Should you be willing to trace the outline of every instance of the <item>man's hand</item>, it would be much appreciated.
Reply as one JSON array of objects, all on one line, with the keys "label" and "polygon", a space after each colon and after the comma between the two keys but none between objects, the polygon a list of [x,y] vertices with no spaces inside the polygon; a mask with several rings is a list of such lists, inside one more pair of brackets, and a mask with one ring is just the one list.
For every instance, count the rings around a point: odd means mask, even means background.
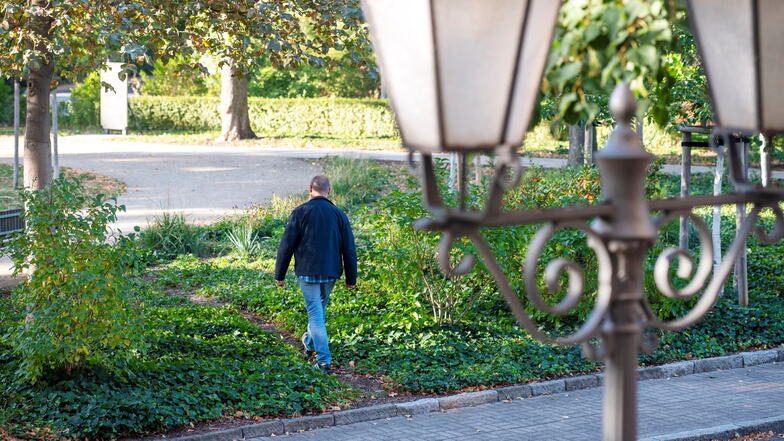
[{"label": "man's hand", "polygon": [[354,289],[357,287],[354,285],[348,285],[347,283],[346,288],[349,289]]},{"label": "man's hand", "polygon": [[283,280],[276,280],[275,282],[278,287],[283,287],[285,283],[285,281]]}]

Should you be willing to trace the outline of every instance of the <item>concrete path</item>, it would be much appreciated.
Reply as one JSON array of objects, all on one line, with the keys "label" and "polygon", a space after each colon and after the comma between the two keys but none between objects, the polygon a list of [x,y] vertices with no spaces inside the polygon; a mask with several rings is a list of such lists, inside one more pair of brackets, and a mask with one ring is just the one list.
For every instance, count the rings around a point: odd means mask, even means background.
[{"label": "concrete path", "polygon": [[[60,165],[84,169],[117,178],[128,184],[128,191],[119,198],[119,202],[126,205],[128,211],[120,217],[116,227],[128,232],[134,225],[145,226],[146,220],[167,211],[181,211],[193,222],[206,223],[217,220],[239,209],[267,201],[273,194],[284,195],[305,191],[309,178],[319,170],[302,160],[320,158],[328,155],[394,161],[406,161],[407,153],[403,151],[366,151],[347,149],[298,149],[232,146],[206,146],[144,143],[119,141],[117,135],[77,135],[60,138]],[[523,157],[523,164],[550,168],[565,167],[565,159]],[[0,139],[0,161],[8,163],[13,159],[13,137],[3,135]],[[680,174],[680,165],[665,165],[664,172]],[[692,173],[712,172],[712,167],[693,166]],[[775,171],[773,177],[784,178],[784,171]]]},{"label": "concrete path", "polygon": [[[295,434],[255,439],[255,441],[358,441],[447,440],[584,441],[601,439],[602,388],[596,388],[440,412],[332,427]],[[732,425],[744,426],[764,420],[777,421],[784,427],[784,364],[778,363],[731,370],[690,375],[676,378],[639,382],[639,440],[712,439],[696,437],[701,433],[718,433]]]}]

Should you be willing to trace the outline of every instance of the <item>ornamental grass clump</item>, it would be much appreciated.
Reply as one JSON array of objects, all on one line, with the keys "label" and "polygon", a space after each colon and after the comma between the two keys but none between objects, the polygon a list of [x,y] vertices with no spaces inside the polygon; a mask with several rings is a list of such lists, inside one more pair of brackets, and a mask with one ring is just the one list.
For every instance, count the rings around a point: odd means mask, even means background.
[{"label": "ornamental grass clump", "polygon": [[13,297],[24,319],[10,328],[6,338],[18,360],[17,379],[28,382],[72,374],[88,365],[109,367],[134,348],[140,318],[137,310],[128,298],[130,285],[127,276],[139,262],[133,236],[112,235],[108,226],[124,208],[113,201],[104,201],[103,194],[88,198],[80,181],[75,179],[57,179],[46,189],[20,192],[25,208],[26,231],[16,236],[9,248],[14,265],[14,274],[29,271],[29,277],[14,290]]}]

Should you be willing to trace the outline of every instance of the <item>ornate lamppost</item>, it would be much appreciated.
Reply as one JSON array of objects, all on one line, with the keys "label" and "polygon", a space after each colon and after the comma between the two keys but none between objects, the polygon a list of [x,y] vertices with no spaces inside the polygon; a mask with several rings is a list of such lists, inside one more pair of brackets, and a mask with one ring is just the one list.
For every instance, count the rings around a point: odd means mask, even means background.
[{"label": "ornate lamppost", "polygon": [[[645,171],[653,159],[630,126],[637,110],[636,101],[626,84],[619,85],[610,98],[610,108],[618,124],[596,159],[601,173],[603,202],[597,205],[536,210],[502,211],[503,194],[519,181],[521,167],[516,151],[528,126],[561,2],[554,0],[362,0],[378,60],[405,145],[412,154],[421,153],[421,171],[425,204],[432,216],[415,224],[420,229],[444,232],[439,248],[439,265],[448,276],[470,272],[477,259],[469,254],[454,268],[449,255],[456,239],[469,238],[521,326],[540,341],[557,344],[583,344],[585,356],[605,362],[603,433],[604,441],[628,441],[636,439],[636,389],[638,353],[655,350],[656,340],[643,333],[650,328],[676,332],[697,323],[715,303],[735,261],[753,232],[764,244],[780,240],[784,235],[784,214],[779,207],[784,195],[781,189],[756,187],[739,174],[738,150],[729,135],[725,143],[737,192],[723,195],[646,200],[644,189]],[[689,0],[710,82],[719,124],[718,133],[757,132],[772,135],[784,132],[784,53],[779,48],[784,47],[784,1],[773,0]],[[584,276],[578,264],[561,258],[548,262],[543,276],[549,291],[557,293],[561,276],[568,275],[568,292],[557,305],[547,304],[538,288],[538,264],[545,245],[559,229],[583,230],[598,259],[598,291],[590,315],[573,335],[554,337],[545,333],[533,322],[479,230],[483,228],[544,223],[528,248],[524,269],[526,295],[534,306],[547,313],[561,316],[573,310],[582,300]],[[483,210],[466,209],[465,167],[461,167],[457,207],[447,207],[439,195],[431,153],[456,152],[461,158],[480,152],[497,154],[496,169]],[[687,249],[667,247],[656,260],[654,278],[657,288],[667,297],[686,300],[700,295],[691,311],[673,321],[662,321],[653,312],[643,290],[645,256],[656,241],[657,233],[667,222],[682,217],[689,217],[700,236],[700,255],[697,262]],[[748,203],[753,207],[715,273],[711,278],[714,252],[707,224],[691,211],[696,207]],[[774,231],[754,230],[762,209],[771,209],[775,218]],[[682,288],[674,286],[669,271],[677,260],[677,276],[690,281]],[[748,50],[751,55],[741,58],[734,51]],[[728,64],[725,59],[742,60]]]}]

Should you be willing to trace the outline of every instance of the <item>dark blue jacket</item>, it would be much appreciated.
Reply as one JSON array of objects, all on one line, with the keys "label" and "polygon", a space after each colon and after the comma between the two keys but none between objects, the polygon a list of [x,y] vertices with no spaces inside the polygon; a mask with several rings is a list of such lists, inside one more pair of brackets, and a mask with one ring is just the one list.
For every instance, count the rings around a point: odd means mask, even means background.
[{"label": "dark blue jacket", "polygon": [[329,200],[323,197],[316,197],[297,207],[290,216],[278,249],[275,272],[275,280],[284,280],[293,254],[295,258],[295,273],[299,276],[318,276],[339,278],[345,268],[347,285],[356,285],[357,267],[356,251],[353,233],[347,216]]}]

